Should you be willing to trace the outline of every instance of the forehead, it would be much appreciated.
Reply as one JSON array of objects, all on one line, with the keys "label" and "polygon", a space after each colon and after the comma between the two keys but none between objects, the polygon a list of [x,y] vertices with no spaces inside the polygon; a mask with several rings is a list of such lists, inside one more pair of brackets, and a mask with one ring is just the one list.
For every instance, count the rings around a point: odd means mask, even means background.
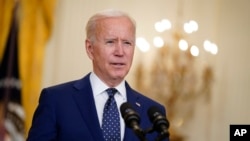
[{"label": "forehead", "polygon": [[125,23],[123,22],[130,24],[131,24],[132,27],[132,22],[129,18],[124,16],[119,16],[121,17],[105,17],[101,18],[99,23],[102,24],[106,24],[111,22],[114,23]]},{"label": "forehead", "polygon": [[109,17],[107,18],[103,18],[98,21],[96,28],[99,32],[109,32],[114,31],[112,32],[116,31],[119,32],[119,31],[127,33],[125,32],[132,32],[134,35],[135,31],[135,28],[132,21],[129,18],[125,17]]}]

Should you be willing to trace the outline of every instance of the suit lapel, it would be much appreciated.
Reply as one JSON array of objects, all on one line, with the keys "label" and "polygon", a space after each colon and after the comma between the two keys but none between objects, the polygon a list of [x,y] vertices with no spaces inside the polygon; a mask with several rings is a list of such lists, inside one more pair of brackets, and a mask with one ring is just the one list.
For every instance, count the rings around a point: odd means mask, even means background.
[{"label": "suit lapel", "polygon": [[[127,82],[125,83],[127,94],[127,102],[131,104],[131,105],[134,109],[136,111],[140,114],[141,114],[143,109],[141,107],[140,98],[132,89],[128,84]],[[139,139],[131,129],[127,127],[125,127],[125,132],[124,141],[130,141],[139,140]]]},{"label": "suit lapel", "polygon": [[141,103],[140,98],[140,96],[129,86],[127,82],[125,83],[127,94],[127,102],[130,103],[137,112],[141,113],[143,109],[142,108],[142,104],[144,103]]},{"label": "suit lapel", "polygon": [[89,73],[87,76],[75,83],[74,87],[77,89],[78,89],[78,93],[77,93],[73,95],[83,118],[84,119],[87,126],[91,132],[93,139],[93,140],[97,141],[96,140],[100,141],[104,139],[103,138],[101,128],[95,128],[100,126],[96,110],[96,107],[94,102],[93,93],[91,87],[89,77]]}]

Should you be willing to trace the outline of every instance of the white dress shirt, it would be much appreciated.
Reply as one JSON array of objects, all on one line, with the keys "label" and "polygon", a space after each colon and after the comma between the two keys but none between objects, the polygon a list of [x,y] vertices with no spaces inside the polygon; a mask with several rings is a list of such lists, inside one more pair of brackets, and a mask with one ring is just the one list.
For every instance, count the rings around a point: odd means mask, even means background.
[{"label": "white dress shirt", "polygon": [[[108,95],[106,91],[109,87],[101,80],[98,77],[93,71],[90,75],[90,81],[92,88],[94,98],[97,112],[98,117],[100,125],[100,126],[102,125],[102,121],[103,113],[104,106],[108,98]],[[124,79],[120,84],[115,87],[118,91],[119,92],[115,94],[115,99],[117,104],[120,117],[120,124],[121,130],[120,128],[121,134],[121,140],[125,139],[124,138],[125,128],[125,124],[120,112],[120,108],[121,104],[127,101],[125,83]]]}]

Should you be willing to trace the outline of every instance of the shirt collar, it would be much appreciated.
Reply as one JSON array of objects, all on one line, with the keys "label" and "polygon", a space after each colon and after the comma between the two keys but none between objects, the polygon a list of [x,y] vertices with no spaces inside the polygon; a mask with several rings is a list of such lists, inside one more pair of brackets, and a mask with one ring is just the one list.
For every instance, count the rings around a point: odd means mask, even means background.
[{"label": "shirt collar", "polygon": [[[100,79],[99,78],[93,71],[90,75],[90,81],[92,88],[92,89],[94,96],[96,96],[103,93],[107,88],[110,88]],[[116,88],[118,91],[119,95],[120,95],[124,98],[126,99],[126,95],[125,80],[122,81],[122,82],[115,87],[113,88]]]}]

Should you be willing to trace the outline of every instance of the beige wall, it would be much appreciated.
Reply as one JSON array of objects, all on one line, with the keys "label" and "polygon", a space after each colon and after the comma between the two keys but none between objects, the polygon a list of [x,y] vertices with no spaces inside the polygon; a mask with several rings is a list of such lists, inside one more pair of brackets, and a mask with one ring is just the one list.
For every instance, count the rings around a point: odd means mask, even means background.
[{"label": "beige wall", "polygon": [[[195,115],[188,128],[183,130],[189,136],[188,140],[197,141],[229,141],[229,124],[250,124],[250,114],[249,110],[250,104],[250,72],[250,64],[248,61],[250,58],[250,15],[250,0],[244,0],[173,0],[128,0],[124,1],[118,0],[107,0],[103,1],[99,0],[58,0],[56,12],[56,21],[53,35],[46,49],[46,60],[44,70],[44,76],[43,87],[45,87],[70,80],[77,79],[82,77],[91,70],[91,63],[86,55],[84,47],[84,40],[85,38],[84,29],[87,18],[95,12],[101,10],[108,8],[114,8],[126,11],[136,19],[138,28],[137,32],[137,36],[143,36],[150,40],[156,35],[153,28],[154,23],[163,18],[167,18],[174,22],[178,21],[177,14],[178,2],[182,2],[183,16],[179,19],[184,20],[194,19],[200,24],[200,31],[190,38],[200,46],[203,39],[208,38],[216,42],[219,48],[219,53],[217,56],[205,58],[208,63],[213,66],[215,73],[215,81],[213,89],[212,100],[210,104],[206,105],[200,102],[197,103],[197,107]],[[144,55],[138,50],[136,50],[134,65],[128,78],[133,86],[133,70],[139,59],[143,56],[146,62],[151,60],[154,49],[151,52]]]}]

